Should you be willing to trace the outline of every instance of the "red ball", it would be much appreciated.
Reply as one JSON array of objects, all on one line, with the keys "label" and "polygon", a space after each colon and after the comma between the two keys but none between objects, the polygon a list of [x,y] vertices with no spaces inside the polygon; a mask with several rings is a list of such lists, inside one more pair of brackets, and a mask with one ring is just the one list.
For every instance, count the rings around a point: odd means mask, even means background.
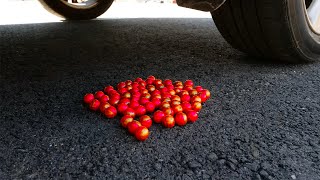
[{"label": "red ball", "polygon": [[94,111],[98,110],[100,106],[100,101],[96,99],[95,99],[90,103],[90,107],[89,108]]},{"label": "red ball", "polygon": [[147,79],[156,80],[155,76],[151,75],[150,76],[149,75]]},{"label": "red ball", "polygon": [[134,120],[133,117],[129,116],[130,115],[126,115],[122,117],[120,121],[120,122],[122,126],[122,127],[127,128],[128,124]]},{"label": "red ball", "polygon": [[186,112],[192,109],[192,107],[190,103],[188,102],[182,102],[181,106],[182,106],[184,112]]},{"label": "red ball", "polygon": [[124,82],[120,82],[119,84],[118,82],[117,88],[118,90],[122,88],[125,88],[126,87],[126,83]]},{"label": "red ball", "polygon": [[133,121],[127,124],[127,127],[130,134],[135,134],[136,130],[141,126],[141,123],[139,121],[133,120]]},{"label": "red ball", "polygon": [[111,106],[107,108],[104,112],[105,116],[108,118],[114,118],[117,114],[117,109],[113,106]]},{"label": "red ball", "polygon": [[128,91],[131,91],[133,89],[132,85],[127,85],[126,87]]},{"label": "red ball", "polygon": [[156,90],[155,86],[153,85],[147,85],[147,87],[146,87],[149,92],[152,92]]},{"label": "red ball", "polygon": [[152,118],[151,120],[150,116],[146,115],[141,116],[139,119],[139,123],[140,121],[141,125],[147,127],[149,129],[151,127],[152,123]]},{"label": "red ball", "polygon": [[132,93],[132,94],[140,91],[139,87],[134,87],[128,92]]},{"label": "red ball", "polygon": [[129,105],[130,103],[130,99],[125,98],[121,98],[123,99],[120,99],[119,104],[125,104]]},{"label": "red ball", "polygon": [[135,79],[134,82],[138,82],[143,81],[143,79],[139,77]]},{"label": "red ball", "polygon": [[182,102],[190,102],[190,98],[191,100],[190,95],[186,94],[182,94],[184,95],[180,95],[182,96],[180,97]]},{"label": "red ball", "polygon": [[175,117],[175,123],[180,126],[182,126],[186,125],[188,120],[187,115],[181,112],[180,112],[176,114]]},{"label": "red ball", "polygon": [[174,112],[172,108],[165,108],[161,109],[166,115],[174,115]]},{"label": "red ball", "polygon": [[189,111],[186,113],[188,120],[188,122],[192,122],[191,123],[195,122],[198,118],[198,113],[195,111],[191,111],[193,110]]},{"label": "red ball", "polygon": [[176,87],[177,86],[183,86],[183,83],[180,81],[176,81],[172,84]]},{"label": "red ball", "polygon": [[168,93],[168,89],[165,87],[164,87],[160,89],[160,93],[163,94],[164,94]]},{"label": "red ball", "polygon": [[192,109],[195,111],[199,112],[202,108],[202,104],[199,102],[196,102],[192,103]]},{"label": "red ball", "polygon": [[141,96],[141,97],[146,98],[149,100],[150,100],[151,96],[149,93],[146,93]]},{"label": "red ball", "polygon": [[142,126],[138,127],[138,128],[134,134],[137,140],[142,141],[146,140],[148,137],[150,133],[149,132],[148,128],[144,127],[145,126]]},{"label": "red ball", "polygon": [[201,96],[193,96],[190,101],[192,103],[196,102],[200,102],[201,104],[202,100],[200,97]]},{"label": "red ball", "polygon": [[176,93],[174,89],[170,89],[170,91],[168,87],[168,93],[172,96],[174,96]]},{"label": "red ball", "polygon": [[132,98],[136,98],[140,99],[141,95],[141,93],[139,92],[136,92],[132,93]]},{"label": "red ball", "polygon": [[190,91],[194,88],[191,86],[184,86],[183,90]]},{"label": "red ball", "polygon": [[110,91],[115,89],[113,87],[113,86],[108,85],[108,87],[107,85],[104,89],[104,92],[109,95]]},{"label": "red ball", "polygon": [[150,78],[146,79],[146,84],[148,85],[152,85],[154,81],[153,79],[148,79]]},{"label": "red ball", "polygon": [[153,83],[153,84],[157,86],[157,85],[161,85],[162,84],[162,80],[160,79],[155,79]]},{"label": "red ball", "polygon": [[117,94],[121,95],[118,93],[119,92],[113,89],[111,90],[110,90],[108,94],[109,96],[113,96]]},{"label": "red ball", "polygon": [[160,106],[161,110],[162,109],[170,108],[171,107],[169,102],[162,102]]},{"label": "red ball", "polygon": [[211,94],[209,90],[205,89],[201,91],[203,92],[201,93],[205,93],[207,97],[206,100],[208,100],[211,96]]},{"label": "red ball", "polygon": [[175,95],[171,97],[171,100],[174,101],[181,101],[181,98],[177,95]]},{"label": "red ball", "polygon": [[174,114],[181,112],[183,112],[183,109],[181,105],[175,105],[172,107]]},{"label": "red ball", "polygon": [[133,109],[129,107],[130,108],[127,108],[123,115],[128,115],[134,118],[135,117],[135,113],[134,109]]},{"label": "red ball", "polygon": [[146,103],[150,102],[148,98],[142,97],[141,97],[139,101],[139,102],[141,105],[145,105]]},{"label": "red ball", "polygon": [[119,89],[118,90],[119,95],[120,94],[123,94],[129,91],[125,88],[121,88]]},{"label": "red ball", "polygon": [[103,91],[97,91],[94,96],[95,96],[96,99],[100,99],[103,95],[105,95]]},{"label": "red ball", "polygon": [[198,92],[199,93],[204,89],[200,86],[196,86],[195,88]]},{"label": "red ball", "polygon": [[121,99],[121,95],[118,93],[114,93],[109,96],[110,98],[111,99],[115,99],[120,100]]},{"label": "red ball", "polygon": [[151,102],[155,105],[155,109],[156,108],[160,107],[161,103],[161,100],[157,98],[154,99],[153,98]]},{"label": "red ball", "polygon": [[177,105],[181,105],[181,102],[179,101],[173,101],[170,103],[171,107],[173,107]]},{"label": "red ball", "polygon": [[166,86],[173,85],[172,82],[173,81],[169,79],[165,79],[167,80],[164,80],[163,84]]},{"label": "red ball", "polygon": [[130,108],[135,109],[140,105],[139,102],[135,101],[132,101],[132,99],[129,105]]},{"label": "red ball", "polygon": [[122,98],[125,98],[130,99],[132,97],[130,92],[126,92],[122,94]]},{"label": "red ball", "polygon": [[155,89],[152,93],[151,91],[152,98],[153,97],[157,95],[161,95],[161,92],[160,91],[156,89],[156,91]]},{"label": "red ball", "polygon": [[91,93],[89,93],[85,95],[83,100],[85,100],[83,101],[87,104],[90,104],[94,99],[94,95]]},{"label": "red ball", "polygon": [[163,126],[167,128],[171,128],[175,126],[175,121],[173,116],[169,115],[167,115],[167,117],[166,115],[162,121]]},{"label": "red ball", "polygon": [[143,106],[142,105],[138,106],[135,110],[135,112],[136,116],[141,116],[146,114],[146,108]]},{"label": "red ball", "polygon": [[109,101],[109,103],[113,106],[115,106],[119,103],[120,99],[116,98],[111,98]]},{"label": "red ball", "polygon": [[128,109],[128,105],[124,103],[119,103],[121,104],[118,104],[117,108],[119,113],[122,114],[124,114],[127,109]]},{"label": "red ball", "polygon": [[105,95],[101,96],[99,100],[101,103],[105,103],[109,101],[109,96]]},{"label": "red ball", "polygon": [[159,110],[158,109],[155,113],[154,111],[153,118],[154,122],[157,123],[161,123],[163,118],[165,117],[165,116],[164,112],[163,112]]},{"label": "red ball", "polygon": [[125,80],[126,86],[128,86],[132,85],[132,81],[131,80],[127,80],[126,82]]},{"label": "red ball", "polygon": [[145,106],[147,113],[151,113],[154,112],[155,108],[155,106],[153,102],[148,102],[148,104],[147,102]]},{"label": "red ball", "polygon": [[189,93],[193,98],[193,96],[197,96],[198,95],[198,91],[195,89],[193,89],[189,91]]},{"label": "red ball", "polygon": [[148,93],[150,92],[146,89],[141,89],[140,91],[141,95]]},{"label": "red ball", "polygon": [[161,95],[161,98],[164,99],[168,98],[171,99],[172,95],[168,93],[165,93]]},{"label": "red ball", "polygon": [[104,113],[105,110],[111,106],[109,103],[100,103],[100,107],[99,108],[101,113]]},{"label": "red ball", "polygon": [[191,86],[191,88],[194,84],[192,80],[187,80],[184,82],[184,86]]}]

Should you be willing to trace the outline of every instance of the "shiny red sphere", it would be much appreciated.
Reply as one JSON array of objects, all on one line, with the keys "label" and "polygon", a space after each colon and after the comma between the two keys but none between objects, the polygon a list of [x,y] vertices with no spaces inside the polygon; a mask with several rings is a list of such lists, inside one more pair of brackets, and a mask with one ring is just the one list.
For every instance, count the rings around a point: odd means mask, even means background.
[{"label": "shiny red sphere", "polygon": [[96,99],[100,99],[103,95],[105,95],[103,91],[97,91],[94,96]]},{"label": "shiny red sphere", "polygon": [[194,84],[192,80],[187,80],[184,82],[184,86],[191,86],[191,88]]},{"label": "shiny red sphere", "polygon": [[115,106],[119,103],[120,99],[118,98],[111,98],[109,101],[109,103],[113,106]]},{"label": "shiny red sphere", "polygon": [[145,106],[147,113],[150,113],[154,112],[155,108],[156,108],[153,102],[149,102],[145,104]]},{"label": "shiny red sphere", "polygon": [[122,117],[120,121],[120,122],[122,126],[122,127],[127,128],[128,124],[134,120],[133,117],[129,116],[130,115],[126,115]]},{"label": "shiny red sphere", "polygon": [[138,106],[135,110],[135,112],[136,116],[141,116],[146,114],[146,108],[143,106],[142,105]]},{"label": "shiny red sphere", "polygon": [[123,115],[128,115],[134,118],[135,117],[135,113],[134,109],[133,109],[129,107],[129,108],[126,109]]},{"label": "shiny red sphere", "polygon": [[184,102],[190,102],[190,98],[191,100],[190,95],[186,94],[182,94],[184,95],[181,95],[181,101]]},{"label": "shiny red sphere", "polygon": [[108,107],[104,112],[104,115],[108,118],[114,118],[117,114],[117,109],[113,106]]},{"label": "shiny red sphere", "polygon": [[165,113],[159,110],[158,109],[155,113],[154,111],[153,118],[154,122],[157,123],[161,123],[163,118],[165,117]]},{"label": "shiny red sphere", "polygon": [[151,120],[150,116],[146,115],[141,116],[139,119],[139,123],[140,121],[141,125],[147,127],[149,129],[152,125],[152,118]]},{"label": "shiny red sphere", "polygon": [[130,108],[135,109],[140,105],[138,101],[134,101],[132,99],[129,105]]},{"label": "shiny red sphere", "polygon": [[127,127],[130,134],[135,134],[136,130],[141,126],[141,123],[139,121],[133,120],[133,121],[127,124]]},{"label": "shiny red sphere", "polygon": [[181,112],[180,112],[176,114],[175,117],[175,123],[180,126],[182,126],[186,125],[188,120],[187,115]]},{"label": "shiny red sphere", "polygon": [[105,110],[111,106],[109,103],[100,103],[100,107],[99,108],[101,113],[104,113]]},{"label": "shiny red sphere", "polygon": [[124,103],[120,103],[119,105],[118,103],[117,109],[120,114],[124,114],[126,110],[127,110],[129,106],[128,105]]},{"label": "shiny red sphere", "polygon": [[101,103],[105,103],[109,101],[109,99],[110,99],[108,95],[104,95],[102,96],[101,96],[99,100]]},{"label": "shiny red sphere", "polygon": [[175,115],[177,113],[183,112],[183,109],[181,105],[174,105],[173,107],[172,105],[172,109]]},{"label": "shiny red sphere", "polygon": [[168,79],[165,79],[163,82],[164,85],[167,86],[172,85],[172,83],[173,85],[172,80]]},{"label": "shiny red sphere", "polygon": [[182,102],[181,106],[182,106],[184,112],[186,112],[192,109],[192,105],[188,102]]},{"label": "shiny red sphere", "polygon": [[89,108],[94,111],[97,111],[99,109],[100,105],[100,101],[96,99],[94,99],[90,104]]},{"label": "shiny red sphere", "polygon": [[167,128],[173,128],[175,125],[175,121],[173,116],[169,115],[168,115],[164,117],[162,121],[162,125]]},{"label": "shiny red sphere", "polygon": [[85,95],[83,100],[85,100],[83,101],[87,104],[89,104],[95,99],[93,94],[91,93],[89,93]]},{"label": "shiny red sphere", "polygon": [[188,118],[188,122],[192,122],[191,123],[195,122],[198,118],[198,113],[195,111],[191,111],[193,110],[186,112],[187,118]]},{"label": "shiny red sphere", "polygon": [[109,85],[104,88],[104,92],[109,95],[110,91],[115,89],[114,88],[114,87]]},{"label": "shiny red sphere", "polygon": [[134,134],[137,140],[142,141],[146,140],[149,136],[150,133],[147,127],[141,126],[139,127],[138,127]]}]

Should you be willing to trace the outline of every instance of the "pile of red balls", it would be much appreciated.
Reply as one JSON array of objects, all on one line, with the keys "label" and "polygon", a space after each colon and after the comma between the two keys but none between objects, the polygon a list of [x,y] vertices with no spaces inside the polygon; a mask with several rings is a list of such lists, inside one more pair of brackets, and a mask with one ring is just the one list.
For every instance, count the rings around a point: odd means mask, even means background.
[{"label": "pile of red balls", "polygon": [[210,97],[210,92],[200,86],[194,86],[193,80],[187,80],[183,83],[182,81],[177,81],[173,82],[169,79],[162,81],[161,79],[157,79],[153,76],[150,76],[145,80],[138,78],[133,81],[129,80],[119,83],[116,88],[110,85],[105,87],[103,91],[97,91],[95,94],[89,93],[84,96],[84,102],[89,105],[89,108],[94,111],[99,111],[104,114],[107,118],[113,118],[118,114],[122,116],[120,122],[123,127],[128,129],[129,133],[134,135],[138,140],[142,141],[147,139],[149,135],[149,129],[153,123],[160,123],[167,128],[171,128],[176,125],[183,126],[189,122],[192,123],[198,119],[198,114],[202,107],[202,103],[206,102]]}]

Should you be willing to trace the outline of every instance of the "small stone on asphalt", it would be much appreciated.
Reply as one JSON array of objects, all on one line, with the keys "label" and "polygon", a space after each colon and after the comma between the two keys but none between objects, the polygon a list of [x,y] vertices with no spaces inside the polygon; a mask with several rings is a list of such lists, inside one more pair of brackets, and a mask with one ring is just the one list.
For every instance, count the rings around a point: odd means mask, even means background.
[{"label": "small stone on asphalt", "polygon": [[192,168],[197,168],[202,166],[200,163],[194,160],[193,161],[189,161],[188,164],[189,167]]},{"label": "small stone on asphalt", "polygon": [[208,159],[212,161],[216,161],[218,158],[218,156],[213,152],[208,155]]}]

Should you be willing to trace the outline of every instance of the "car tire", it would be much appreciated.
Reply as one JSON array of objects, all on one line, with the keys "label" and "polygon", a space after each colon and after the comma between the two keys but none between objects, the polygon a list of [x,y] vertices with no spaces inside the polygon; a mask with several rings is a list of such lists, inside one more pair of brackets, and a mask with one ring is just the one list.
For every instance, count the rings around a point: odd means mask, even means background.
[{"label": "car tire", "polygon": [[64,18],[68,20],[84,20],[93,19],[99,16],[108,10],[111,5],[112,5],[113,1],[114,0],[96,0],[96,2],[88,7],[84,6],[72,5],[74,4],[69,3],[65,0],[39,0],[39,1],[44,7],[46,9],[50,12],[54,14]]},{"label": "car tire", "polygon": [[263,57],[263,59],[273,59],[296,63],[315,61],[320,60],[320,31],[319,24],[312,24],[308,11],[312,3],[312,0],[227,0],[226,3],[217,10],[211,13],[214,21],[218,29],[227,42],[231,44],[235,48],[248,54],[257,57]]}]

